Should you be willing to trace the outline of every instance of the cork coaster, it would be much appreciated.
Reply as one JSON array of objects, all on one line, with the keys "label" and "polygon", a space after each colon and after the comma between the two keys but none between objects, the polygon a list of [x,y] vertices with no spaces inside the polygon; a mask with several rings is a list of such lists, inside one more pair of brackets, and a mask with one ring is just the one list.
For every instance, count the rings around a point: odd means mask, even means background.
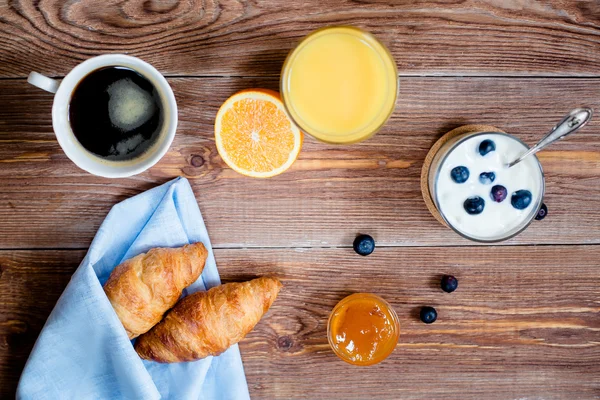
[{"label": "cork coaster", "polygon": [[420,184],[423,198],[428,209],[434,218],[446,227],[447,225],[438,211],[431,197],[428,184],[428,174],[429,168],[433,159],[441,147],[448,141],[456,136],[468,133],[491,132],[505,132],[493,126],[485,125],[464,125],[450,131],[445,134],[433,145],[425,158],[421,173]]}]

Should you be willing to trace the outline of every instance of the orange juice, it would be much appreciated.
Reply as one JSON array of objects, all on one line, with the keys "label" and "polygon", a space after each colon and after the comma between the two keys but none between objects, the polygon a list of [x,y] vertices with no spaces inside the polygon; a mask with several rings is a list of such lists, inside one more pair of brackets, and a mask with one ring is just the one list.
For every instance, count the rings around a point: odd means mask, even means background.
[{"label": "orange juice", "polygon": [[334,352],[343,360],[351,364],[364,366],[376,364],[389,356],[396,346],[399,336],[399,324],[397,315],[391,306],[380,297],[365,293],[357,293],[347,297],[338,303],[330,315],[328,326],[328,340]]},{"label": "orange juice", "polygon": [[385,123],[394,109],[398,87],[396,64],[388,50],[373,35],[353,27],[332,27],[319,30],[307,36],[289,55],[284,65],[281,80],[281,92],[288,112],[299,127],[307,133],[322,141],[330,143],[354,143],[370,137]]}]

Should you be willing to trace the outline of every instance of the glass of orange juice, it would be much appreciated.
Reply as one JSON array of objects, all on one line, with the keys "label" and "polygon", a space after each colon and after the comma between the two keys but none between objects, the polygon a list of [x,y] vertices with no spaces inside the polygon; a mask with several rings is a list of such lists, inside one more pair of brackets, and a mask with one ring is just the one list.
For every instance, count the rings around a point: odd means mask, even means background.
[{"label": "glass of orange juice", "polygon": [[281,94],[287,110],[294,122],[306,133],[326,143],[348,144],[365,140],[377,132],[386,122],[394,110],[398,89],[398,77],[396,65],[388,49],[371,34],[355,27],[345,26],[338,26],[319,29],[305,37],[295,49],[290,52],[283,66],[281,77]]},{"label": "glass of orange juice", "polygon": [[389,303],[380,297],[369,293],[355,293],[341,300],[334,308],[329,318],[327,333],[329,343],[335,354],[343,360],[353,365],[366,366],[381,362],[391,354],[395,348],[398,341],[400,329],[398,318],[396,313]]}]

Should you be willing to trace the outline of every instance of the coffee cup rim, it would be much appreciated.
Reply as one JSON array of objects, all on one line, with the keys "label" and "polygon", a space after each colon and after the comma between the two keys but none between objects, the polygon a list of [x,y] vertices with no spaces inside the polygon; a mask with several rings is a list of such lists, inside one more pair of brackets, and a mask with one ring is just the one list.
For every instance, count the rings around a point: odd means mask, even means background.
[{"label": "coffee cup rim", "polygon": [[[110,178],[122,178],[136,175],[148,169],[157,163],[166,153],[170,147],[175,136],[178,120],[177,106],[174,94],[165,77],[155,68],[150,64],[138,58],[122,54],[107,54],[91,58],[81,63],[71,70],[61,82],[55,95],[52,110],[53,129],[61,147],[69,159],[75,163],[78,167],[94,175]],[[129,68],[141,74],[154,85],[163,103],[164,123],[157,142],[144,154],[134,159],[126,161],[110,161],[95,155],[83,147],[76,138],[69,123],[68,109],[73,92],[82,79],[97,69],[111,66]]]}]

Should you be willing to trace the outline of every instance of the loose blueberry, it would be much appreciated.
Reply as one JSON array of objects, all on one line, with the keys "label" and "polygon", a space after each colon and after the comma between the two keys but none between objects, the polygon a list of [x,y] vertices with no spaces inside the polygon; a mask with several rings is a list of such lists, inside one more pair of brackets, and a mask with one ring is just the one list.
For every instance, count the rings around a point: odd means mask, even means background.
[{"label": "loose blueberry", "polygon": [[479,179],[480,183],[485,184],[490,184],[494,182],[496,177],[494,172],[484,172],[480,174]]},{"label": "loose blueberry", "polygon": [[470,173],[467,167],[463,166],[457,166],[451,170],[451,179],[457,183],[461,184],[467,181],[470,175]]},{"label": "loose blueberry", "polygon": [[547,206],[543,203],[537,214],[535,218],[537,220],[543,220],[547,215],[548,211]]},{"label": "loose blueberry", "polygon": [[466,212],[471,215],[475,215],[479,214],[484,210],[485,202],[481,197],[477,196],[472,196],[474,197],[470,197],[466,200],[465,201],[463,205]]},{"label": "loose blueberry", "polygon": [[448,293],[450,293],[456,290],[458,285],[458,280],[453,276],[449,275],[445,275],[444,277],[443,275],[441,282],[441,286],[442,290]]},{"label": "loose blueberry", "polygon": [[360,235],[356,237],[353,243],[353,247],[355,252],[362,256],[366,256],[370,254],[374,251],[375,245],[374,239],[369,235]]},{"label": "loose blueberry", "polygon": [[437,313],[436,310],[432,307],[426,306],[421,309],[420,313],[420,317],[421,321],[427,324],[430,324],[436,321],[437,317]]},{"label": "loose blueberry", "polygon": [[484,156],[490,152],[495,151],[496,147],[494,142],[491,140],[487,139],[483,141],[482,141],[479,146],[479,152],[481,156]]},{"label": "loose blueberry", "polygon": [[520,190],[513,193],[511,199],[511,203],[514,208],[521,210],[526,209],[530,204],[532,199],[532,195],[530,191],[526,190]]},{"label": "loose blueberry", "polygon": [[504,186],[500,185],[496,185],[492,187],[490,195],[491,195],[492,200],[499,203],[503,201],[507,196],[507,190]]}]

